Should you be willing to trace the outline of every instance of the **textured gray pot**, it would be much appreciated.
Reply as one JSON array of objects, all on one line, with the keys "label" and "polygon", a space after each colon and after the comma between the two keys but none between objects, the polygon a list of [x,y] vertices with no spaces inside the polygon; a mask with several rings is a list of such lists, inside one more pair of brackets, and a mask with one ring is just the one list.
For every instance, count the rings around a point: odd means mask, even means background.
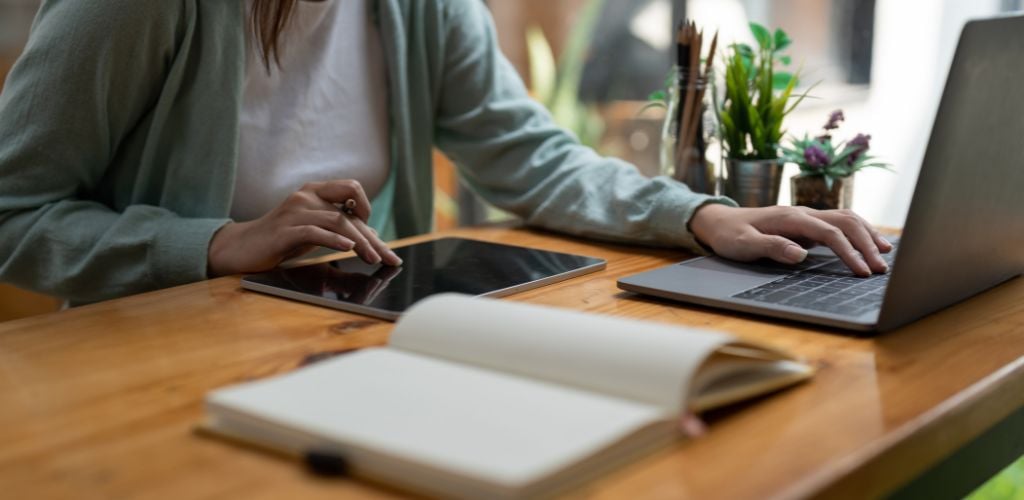
[{"label": "textured gray pot", "polygon": [[776,205],[779,195],[782,177],[783,163],[780,159],[762,160],[736,160],[726,158],[726,173],[727,177],[724,184],[724,195],[736,201],[741,207],[760,207]]}]

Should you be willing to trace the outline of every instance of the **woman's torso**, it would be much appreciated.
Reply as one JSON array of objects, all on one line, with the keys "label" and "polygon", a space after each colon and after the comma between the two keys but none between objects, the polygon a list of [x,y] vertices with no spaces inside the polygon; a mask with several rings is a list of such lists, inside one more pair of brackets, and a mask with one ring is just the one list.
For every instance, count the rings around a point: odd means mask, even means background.
[{"label": "woman's torso", "polygon": [[379,32],[370,15],[371,0],[297,1],[296,10],[283,39],[277,61],[267,68],[251,40],[248,49],[242,106],[239,122],[239,150],[231,217],[236,220],[251,220],[262,216],[307,182],[335,179],[359,180],[371,199],[382,190],[389,174],[387,74]]}]

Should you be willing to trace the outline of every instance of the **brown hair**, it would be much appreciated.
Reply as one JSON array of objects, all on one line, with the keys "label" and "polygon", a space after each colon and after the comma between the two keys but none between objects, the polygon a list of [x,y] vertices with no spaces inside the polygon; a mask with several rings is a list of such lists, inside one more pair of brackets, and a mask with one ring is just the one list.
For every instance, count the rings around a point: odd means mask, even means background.
[{"label": "brown hair", "polygon": [[250,23],[257,46],[264,63],[269,71],[271,58],[279,64],[279,48],[282,34],[293,13],[298,0],[253,0]]}]

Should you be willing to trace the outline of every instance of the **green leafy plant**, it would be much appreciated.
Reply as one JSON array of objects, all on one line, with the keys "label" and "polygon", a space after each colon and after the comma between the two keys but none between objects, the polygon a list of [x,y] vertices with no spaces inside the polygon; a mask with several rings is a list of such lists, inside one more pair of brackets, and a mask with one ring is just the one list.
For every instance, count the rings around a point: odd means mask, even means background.
[{"label": "green leafy plant", "polygon": [[827,188],[831,190],[835,179],[847,177],[864,168],[881,168],[892,171],[889,165],[868,154],[871,136],[864,134],[857,134],[854,138],[847,141],[834,141],[832,134],[846,118],[841,109],[831,113],[827,122],[823,128],[824,133],[818,137],[812,138],[807,135],[800,139],[794,138],[789,146],[783,147],[783,157],[785,161],[795,163],[799,166],[802,176],[824,176]]},{"label": "green leafy plant", "polygon": [[776,71],[776,66],[787,66],[792,62],[790,57],[782,53],[792,42],[788,35],[779,28],[773,33],[760,24],[750,22],[750,29],[758,45],[757,50],[745,44],[733,44],[725,57],[725,91],[721,103],[715,105],[726,154],[729,158],[747,160],[778,159],[781,140],[785,133],[782,127],[784,119],[808,94],[793,95],[798,81],[798,72]]}]

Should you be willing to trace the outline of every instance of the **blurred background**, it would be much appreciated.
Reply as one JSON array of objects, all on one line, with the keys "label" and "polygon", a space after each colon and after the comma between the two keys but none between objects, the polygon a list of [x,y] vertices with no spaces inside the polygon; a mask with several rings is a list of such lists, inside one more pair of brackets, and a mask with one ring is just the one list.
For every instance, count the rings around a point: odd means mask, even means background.
[{"label": "blurred background", "polygon": [[[794,42],[789,52],[802,68],[802,86],[819,82],[812,95],[785,123],[791,135],[816,134],[832,110],[843,109],[847,120],[838,137],[851,137],[859,132],[871,133],[873,153],[894,165],[895,173],[867,170],[858,175],[853,208],[875,224],[899,228],[905,217],[947,71],[963,24],[968,20],[1021,9],[1023,0],[672,0],[489,0],[502,48],[538,99],[549,107],[557,120],[604,154],[623,157],[649,176],[658,172],[658,145],[662,116],[657,109],[639,114],[649,94],[661,87],[673,59],[672,27],[678,20],[688,16],[707,32],[720,31],[723,45],[733,41],[752,42],[746,23],[752,21],[786,30]],[[438,229],[503,219],[504,215],[483,203],[460,185],[444,155],[436,154]],[[0,83],[24,47],[39,0],[0,0]],[[0,320],[55,310],[57,300],[0,286]],[[1024,462],[1020,461],[975,493],[974,498],[1024,498]],[[780,203],[789,203],[788,183],[784,182]]]},{"label": "blurred background", "polygon": [[[868,170],[859,174],[853,208],[877,225],[899,227],[905,218],[944,80],[964,21],[1020,9],[1021,0],[707,0],[487,0],[493,12],[501,46],[537,98],[551,108],[557,120],[604,154],[622,157],[650,176],[658,172],[657,152],[662,115],[658,109],[637,114],[651,92],[661,87],[673,58],[672,25],[687,15],[708,32],[720,30],[723,43],[751,40],[746,24],[751,21],[786,30],[795,42],[789,51],[796,65],[802,66],[802,86],[817,83],[812,99],[806,100],[785,123],[790,134],[816,133],[832,109],[844,109],[847,119],[839,137],[851,137],[860,131],[873,135],[872,152],[894,165],[896,173]],[[437,221],[439,229],[496,219],[501,216],[460,187],[444,157],[437,155],[438,186]],[[39,0],[0,0],[0,82],[19,54],[28,34]],[[780,203],[789,203],[788,183],[784,183]]]},{"label": "blurred background", "polygon": [[[531,26],[539,26],[557,57],[575,57],[568,39],[586,30],[589,41],[578,91],[578,100],[598,112],[604,128],[596,146],[602,153],[626,158],[647,174],[657,172],[657,147],[661,116],[654,112],[635,115],[648,93],[660,87],[673,59],[672,25],[677,20],[688,16],[708,32],[718,29],[725,43],[739,41],[754,43],[746,25],[751,21],[785,30],[794,41],[789,52],[796,66],[802,66],[802,87],[818,83],[811,96],[787,119],[786,127],[792,135],[817,134],[831,110],[844,109],[847,120],[838,137],[852,137],[859,132],[872,134],[872,152],[895,166],[896,174],[871,169],[858,174],[853,208],[875,224],[897,228],[903,224],[947,72],[962,26],[968,20],[1020,9],[1021,0],[677,0],[490,0],[503,48],[529,84],[533,82],[526,39]],[[589,4],[604,3],[594,27],[580,23]],[[780,203],[789,204],[788,182],[784,182]],[[797,171],[793,166],[786,177]]]}]

